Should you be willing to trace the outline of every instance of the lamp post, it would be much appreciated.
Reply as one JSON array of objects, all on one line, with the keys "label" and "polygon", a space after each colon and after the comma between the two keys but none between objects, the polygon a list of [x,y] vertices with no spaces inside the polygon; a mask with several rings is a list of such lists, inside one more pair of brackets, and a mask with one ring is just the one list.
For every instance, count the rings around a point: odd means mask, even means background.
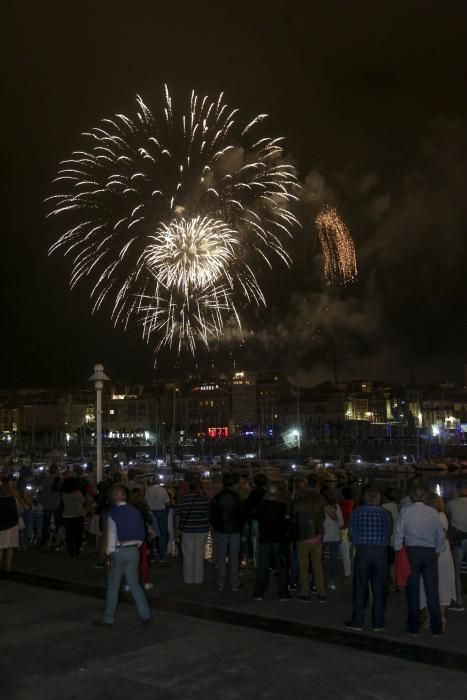
[{"label": "lamp post", "polygon": [[300,430],[294,429],[292,431],[292,435],[295,439],[296,437],[296,442],[298,449],[299,453],[300,452],[301,444],[301,435]]},{"label": "lamp post", "polygon": [[102,391],[104,381],[109,381],[110,379],[104,372],[104,368],[102,364],[96,364],[94,367],[94,374],[89,379],[89,381],[93,381],[96,392],[96,483],[99,483],[102,479]]}]

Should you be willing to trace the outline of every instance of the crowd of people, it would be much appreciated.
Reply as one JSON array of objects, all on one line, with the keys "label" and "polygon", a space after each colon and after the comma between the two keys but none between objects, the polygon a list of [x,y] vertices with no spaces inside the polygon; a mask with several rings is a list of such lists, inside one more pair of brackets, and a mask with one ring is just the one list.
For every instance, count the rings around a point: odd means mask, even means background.
[{"label": "crowd of people", "polygon": [[461,565],[467,558],[467,482],[459,482],[457,496],[446,503],[438,494],[426,491],[417,479],[402,499],[393,487],[382,492],[373,485],[363,487],[324,481],[315,472],[286,482],[269,480],[265,474],[257,473],[251,485],[248,477],[230,471],[206,484],[192,471],[176,487],[167,487],[157,481],[143,485],[134,470],[109,474],[98,484],[80,467],[62,474],[54,464],[42,480],[39,493],[34,498],[8,475],[3,475],[0,487],[0,569],[4,559],[4,575],[11,573],[15,548],[61,549],[66,545],[70,558],[80,559],[85,540],[95,536],[98,554],[96,566],[107,567],[107,598],[104,616],[96,624],[113,625],[121,586],[132,593],[143,625],[150,624],[151,616],[145,592],[151,589],[150,562],[166,563],[168,554],[181,557],[183,581],[188,585],[203,585],[208,538],[216,571],[218,590],[240,591],[242,568],[250,564],[255,571],[253,598],[260,602],[267,594],[272,571],[277,582],[277,596],[281,603],[293,599],[309,604],[313,596],[323,605],[339,584],[352,586],[353,610],[346,627],[361,632],[368,607],[374,632],[384,630],[387,593],[404,589],[407,603],[407,633],[418,636],[421,627],[429,627],[434,637],[445,633],[448,611],[463,611]]}]

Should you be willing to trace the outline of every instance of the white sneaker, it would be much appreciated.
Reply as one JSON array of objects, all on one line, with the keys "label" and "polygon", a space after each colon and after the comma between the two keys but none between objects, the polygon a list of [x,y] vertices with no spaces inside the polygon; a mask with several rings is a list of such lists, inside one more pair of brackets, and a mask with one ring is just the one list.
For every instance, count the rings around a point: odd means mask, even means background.
[{"label": "white sneaker", "polygon": [[150,582],[144,584],[144,589],[148,591],[148,590],[152,590],[154,589],[154,585]]}]

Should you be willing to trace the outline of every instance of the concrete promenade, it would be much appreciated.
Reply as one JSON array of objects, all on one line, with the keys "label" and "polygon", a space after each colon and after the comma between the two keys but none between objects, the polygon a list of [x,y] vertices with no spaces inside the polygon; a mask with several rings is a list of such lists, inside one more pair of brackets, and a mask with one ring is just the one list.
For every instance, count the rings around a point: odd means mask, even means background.
[{"label": "concrete promenade", "polygon": [[[214,566],[207,562],[205,583],[196,587],[183,584],[181,572],[181,562],[177,559],[169,558],[166,564],[151,564],[151,578],[156,588],[148,594],[157,619],[160,612],[168,612],[194,619],[209,621],[315,641],[336,647],[333,653],[338,653],[338,646],[369,653],[407,660],[424,666],[431,665],[467,673],[467,613],[449,612],[448,617],[447,635],[434,640],[429,631],[422,631],[419,637],[413,638],[404,633],[406,610],[405,596],[401,593],[391,593],[388,598],[386,631],[377,633],[372,632],[369,614],[364,631],[360,633],[347,630],[344,625],[351,613],[351,586],[338,581],[337,592],[328,591],[328,604],[321,604],[314,598],[307,604],[294,600],[280,603],[277,597],[276,579],[272,576],[268,593],[263,601],[256,601],[252,598],[254,571],[246,569],[241,577],[245,587],[238,592],[216,590]],[[106,570],[95,568],[96,554],[91,547],[84,549],[83,560],[73,560],[64,552],[30,550],[18,553],[15,560],[12,582],[31,584],[36,588],[23,588],[27,595],[33,595],[38,588],[66,591],[98,598],[104,597],[105,591]],[[127,595],[123,595],[119,615],[127,614],[125,602],[133,603]]]},{"label": "concrete promenade", "polygon": [[0,700],[185,700],[327,700],[331,697],[347,700],[437,700],[444,697],[454,700],[464,697],[467,678],[464,673],[331,645],[278,633],[192,618],[183,615],[157,611],[152,628],[141,630],[134,609],[126,604],[121,606],[117,625],[111,629],[94,628],[91,623],[101,610],[101,600],[1,579],[0,584]]}]

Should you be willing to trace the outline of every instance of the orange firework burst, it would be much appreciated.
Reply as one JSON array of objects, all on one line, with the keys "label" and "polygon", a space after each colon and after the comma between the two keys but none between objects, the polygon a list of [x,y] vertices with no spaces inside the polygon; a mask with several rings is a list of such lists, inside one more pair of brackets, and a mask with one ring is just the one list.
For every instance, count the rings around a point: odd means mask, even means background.
[{"label": "orange firework burst", "polygon": [[324,264],[324,273],[327,285],[348,284],[355,280],[357,276],[357,266],[355,248],[352,237],[347,227],[338,214],[335,208],[324,204],[315,221],[322,249]]}]

